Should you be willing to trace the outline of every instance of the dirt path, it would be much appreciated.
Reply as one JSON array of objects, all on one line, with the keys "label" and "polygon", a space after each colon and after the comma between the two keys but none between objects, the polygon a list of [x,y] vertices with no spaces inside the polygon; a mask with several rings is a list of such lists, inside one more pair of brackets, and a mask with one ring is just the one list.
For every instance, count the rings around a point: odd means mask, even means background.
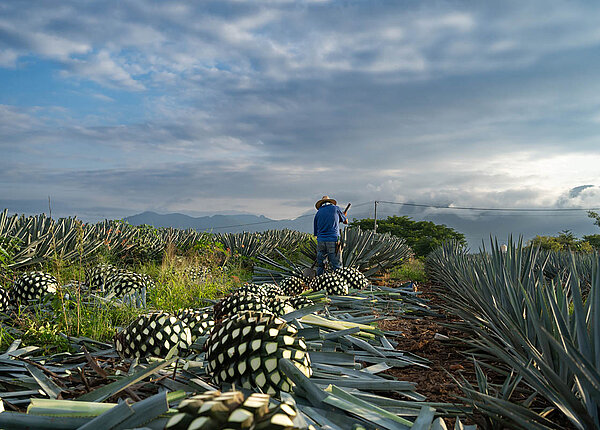
[{"label": "dirt path", "polygon": [[[462,392],[451,376],[460,380],[460,374],[464,375],[471,382],[475,377],[473,365],[460,351],[464,350],[464,344],[455,340],[435,340],[436,333],[450,338],[455,337],[463,338],[464,334],[458,331],[449,329],[441,325],[452,321],[435,305],[438,300],[434,295],[430,285],[416,286],[422,297],[430,300],[430,304],[436,312],[440,313],[440,317],[400,318],[394,320],[380,321],[379,328],[386,330],[402,331],[402,335],[393,339],[399,343],[397,349],[414,353],[430,361],[430,368],[426,369],[412,366],[400,369],[396,368],[386,371],[391,375],[401,380],[417,383],[417,391],[427,397],[427,401],[463,404],[457,397],[461,396]],[[453,428],[455,420],[446,418],[447,423]],[[472,419],[463,420],[463,424],[476,424]],[[387,285],[393,286],[393,282],[386,280]]]},{"label": "dirt path", "polygon": [[[396,349],[412,352],[431,361],[429,369],[416,368],[411,366],[403,369],[390,369],[388,373],[400,379],[417,383],[417,391],[427,396],[427,401],[436,402],[463,403],[456,398],[464,395],[451,376],[460,381],[462,375],[470,382],[476,385],[476,379],[473,363],[463,352],[466,346],[459,340],[435,340],[436,333],[452,338],[465,339],[465,334],[460,331],[449,329],[443,325],[458,320],[449,317],[439,308],[443,303],[435,294],[431,285],[427,284],[417,285],[417,291],[421,292],[421,297],[428,299],[433,310],[439,313],[440,317],[426,317],[414,319],[408,318],[400,318],[389,321],[381,321],[379,327],[385,330],[395,330],[402,331],[402,335],[393,339],[399,343]],[[573,425],[561,414],[555,412],[547,418],[553,419],[565,429],[574,429]],[[492,382],[499,384],[503,383],[503,378],[491,372],[487,372]],[[550,405],[542,398],[537,398],[536,405],[540,410]],[[483,417],[476,415],[462,422],[464,424],[474,424]],[[393,286],[392,282],[386,279],[386,284]],[[448,420],[453,428],[454,420]]]}]

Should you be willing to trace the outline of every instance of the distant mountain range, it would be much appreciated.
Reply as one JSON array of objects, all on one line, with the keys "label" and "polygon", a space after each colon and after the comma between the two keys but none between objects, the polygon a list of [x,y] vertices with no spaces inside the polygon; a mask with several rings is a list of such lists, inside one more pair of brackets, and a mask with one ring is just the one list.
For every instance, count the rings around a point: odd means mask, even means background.
[{"label": "distant mountain range", "polygon": [[[439,211],[429,212],[413,207],[378,207],[378,218],[382,219],[392,215],[407,215],[416,220],[425,220],[449,226],[464,234],[472,250],[477,250],[484,241],[488,246],[490,235],[498,238],[499,242],[505,243],[511,234],[516,240],[520,235],[526,240],[536,235],[554,235],[563,230],[569,229],[578,237],[588,234],[599,234],[600,231],[584,213],[553,214],[505,213],[481,213],[469,216]],[[200,231],[209,231],[214,233],[269,230],[287,228],[312,233],[312,211],[295,219],[274,220],[261,215],[244,214],[218,215],[194,217],[178,213],[163,214],[147,211],[123,219],[133,225],[149,224],[158,227],[173,227],[183,229],[191,228]],[[373,217],[372,208],[361,207],[351,211],[350,217],[359,219]]]},{"label": "distant mountain range", "polygon": [[270,222],[274,221],[263,216],[249,215],[214,215],[210,216],[194,217],[179,213],[161,214],[149,211],[147,211],[139,214],[127,217],[124,220],[133,225],[147,224],[156,227],[172,227],[180,229],[194,229],[199,230],[222,229],[229,230],[228,226],[234,226],[230,229],[237,231],[237,226],[256,223]]},{"label": "distant mountain range", "polygon": [[309,231],[312,226],[312,217],[302,217],[292,220],[274,220],[261,215],[244,214],[226,215],[218,215],[195,217],[190,216],[179,213],[161,214],[149,211],[124,218],[125,221],[133,225],[147,224],[156,227],[172,227],[182,229],[195,229],[199,231],[209,231],[215,233],[250,231],[262,231],[272,229],[282,229],[287,228],[302,231]]},{"label": "distant mountain range", "polygon": [[[578,237],[589,234],[600,234],[600,230],[586,215],[585,211],[571,212],[504,212],[464,211],[448,209],[426,209],[418,207],[380,204],[378,208],[378,218],[383,219],[391,215],[405,215],[417,220],[425,220],[451,227],[464,234],[471,249],[475,251],[480,247],[483,241],[488,245],[490,235],[497,237],[504,244],[511,233],[514,238],[521,236],[526,240],[538,235],[555,235],[563,230],[570,230]],[[161,214],[149,211],[123,218],[133,225],[147,224],[159,227],[192,228],[200,231],[225,232],[256,231],[287,228],[305,232],[312,232],[314,209],[307,208],[306,212],[294,219],[276,220],[260,215],[226,212],[219,214],[202,212],[192,216],[179,213]],[[123,208],[98,207],[85,209],[73,207],[71,202],[52,201],[53,217],[77,215],[86,222],[97,222],[105,219],[120,219],[125,215],[134,211]],[[48,200],[12,200],[0,199],[0,208],[8,208],[11,213],[24,213],[31,215],[48,212]],[[373,205],[359,206],[350,208],[350,218],[360,219],[373,217]],[[582,187],[571,190],[576,194]]]}]

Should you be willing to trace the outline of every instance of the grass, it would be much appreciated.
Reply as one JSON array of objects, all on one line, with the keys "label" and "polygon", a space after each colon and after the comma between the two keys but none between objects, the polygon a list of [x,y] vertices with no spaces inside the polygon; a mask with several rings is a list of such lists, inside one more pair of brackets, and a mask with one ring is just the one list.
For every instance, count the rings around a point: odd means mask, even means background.
[{"label": "grass", "polygon": [[[172,253],[166,252],[162,262],[152,262],[126,268],[137,273],[149,275],[156,284],[147,290],[146,308],[136,308],[132,306],[113,306],[98,302],[77,287],[85,280],[85,267],[82,263],[66,265],[59,259],[41,269],[56,276],[60,285],[70,284],[70,286],[59,290],[53,300],[41,306],[18,310],[15,315],[11,315],[10,325],[0,324],[0,349],[4,350],[16,339],[21,339],[24,345],[33,345],[41,347],[44,354],[61,352],[70,350],[70,344],[62,335],[91,338],[98,341],[111,342],[118,328],[126,326],[138,316],[153,310],[175,312],[180,309],[204,307],[211,303],[206,300],[220,298],[229,291],[252,278],[250,271],[244,268],[241,260],[226,260],[226,266],[217,265],[211,258],[203,259],[197,256],[177,257]],[[207,262],[211,265],[202,279],[193,280],[183,272],[186,267],[199,267]],[[104,258],[100,262],[107,262]]]},{"label": "grass", "polygon": [[414,258],[404,263],[400,266],[393,269],[390,273],[390,277],[393,279],[403,281],[423,282],[427,282],[427,277],[425,273],[425,264],[423,258]]}]

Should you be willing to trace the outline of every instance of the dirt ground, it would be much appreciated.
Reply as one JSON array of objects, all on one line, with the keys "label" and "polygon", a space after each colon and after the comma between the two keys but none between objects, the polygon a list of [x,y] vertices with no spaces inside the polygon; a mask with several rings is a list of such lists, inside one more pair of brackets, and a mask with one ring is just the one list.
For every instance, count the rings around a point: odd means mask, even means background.
[{"label": "dirt ground", "polygon": [[453,402],[461,393],[450,375],[460,379],[458,373],[461,372],[468,380],[473,374],[473,365],[458,352],[465,347],[454,341],[445,341],[435,340],[434,336],[438,333],[447,336],[457,336],[461,334],[442,327],[434,318],[429,317],[421,319],[402,319],[391,321],[384,321],[379,325],[382,329],[403,331],[403,335],[394,339],[399,343],[397,349],[414,353],[431,361],[430,369],[411,367],[389,370],[390,374],[401,379],[417,383],[417,391],[427,396],[429,401],[436,402]]},{"label": "dirt ground", "polygon": [[[413,366],[401,369],[391,369],[386,372],[402,380],[417,383],[417,391],[427,397],[427,401],[434,402],[461,403],[457,398],[464,395],[451,376],[459,380],[461,375],[474,385],[476,380],[473,363],[465,354],[460,353],[465,350],[465,345],[459,340],[466,337],[463,332],[450,329],[443,325],[458,321],[446,315],[440,307],[442,303],[434,292],[432,284],[421,284],[415,287],[421,293],[421,297],[430,300],[429,304],[435,312],[439,313],[440,317],[402,318],[394,320],[384,320],[379,323],[380,329],[401,331],[403,334],[393,339],[399,343],[397,349],[411,352],[429,360],[429,369],[418,368]],[[564,416],[554,413],[554,417],[548,416],[565,429],[575,428]],[[463,420],[463,424],[475,424],[483,418],[479,415],[475,415],[473,419]],[[496,378],[489,372],[490,382],[501,384],[504,379]],[[437,333],[449,337],[451,340],[438,340],[434,338]],[[538,399],[535,406],[548,406],[543,399]],[[452,429],[455,421],[446,419],[447,423]],[[384,280],[385,284],[394,286],[389,280]]]},{"label": "dirt ground", "polygon": [[[427,401],[434,402],[461,403],[457,398],[463,394],[451,376],[460,379],[459,373],[471,381],[475,379],[473,364],[459,351],[464,350],[464,344],[456,340],[435,340],[435,335],[440,334],[450,338],[457,337],[464,337],[463,333],[441,325],[452,321],[437,307],[438,299],[434,294],[430,285],[425,284],[415,287],[421,292],[423,297],[430,300],[430,304],[436,312],[440,313],[440,317],[403,318],[381,321],[378,326],[384,330],[402,331],[402,335],[393,339],[399,343],[397,349],[414,353],[430,361],[430,368],[426,369],[412,366],[400,369],[394,368],[386,372],[401,380],[417,383],[417,391],[427,397]],[[449,428],[453,428],[455,420],[446,419]],[[473,420],[463,420],[463,424],[475,424]],[[385,284],[390,285],[389,279]]]}]

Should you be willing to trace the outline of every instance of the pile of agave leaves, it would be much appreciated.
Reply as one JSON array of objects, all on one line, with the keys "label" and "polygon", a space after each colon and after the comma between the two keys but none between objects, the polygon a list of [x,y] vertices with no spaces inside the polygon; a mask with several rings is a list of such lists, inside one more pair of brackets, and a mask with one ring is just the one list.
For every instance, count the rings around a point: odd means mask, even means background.
[{"label": "pile of agave leaves", "polygon": [[[387,369],[415,366],[427,369],[427,359],[397,349],[393,338],[400,333],[376,329],[377,320],[400,317],[415,318],[434,314],[424,300],[415,293],[411,283],[396,287],[373,286],[361,291],[351,290],[349,296],[332,296],[312,306],[286,314],[282,318],[299,329],[309,348],[313,372],[311,379],[305,376],[287,359],[279,359],[279,369],[295,383],[293,391],[270,399],[273,404],[283,401],[294,404],[298,414],[293,428],[423,430],[447,429],[443,417],[459,417],[471,410],[448,403],[431,403],[415,389],[415,383],[398,380],[384,373]],[[224,391],[235,389],[248,393],[238,387],[214,386],[206,372],[207,364],[203,347],[208,336],[199,338],[190,349],[176,356],[174,349],[166,356],[137,361],[120,359],[112,345],[85,338],[68,338],[76,352],[39,357],[36,346],[21,346],[17,340],[0,357],[0,395],[7,409],[0,414],[0,428],[71,429],[92,429],[163,428],[182,400],[196,394],[219,389]],[[475,426],[464,426],[458,418],[455,429],[471,428]]]}]

